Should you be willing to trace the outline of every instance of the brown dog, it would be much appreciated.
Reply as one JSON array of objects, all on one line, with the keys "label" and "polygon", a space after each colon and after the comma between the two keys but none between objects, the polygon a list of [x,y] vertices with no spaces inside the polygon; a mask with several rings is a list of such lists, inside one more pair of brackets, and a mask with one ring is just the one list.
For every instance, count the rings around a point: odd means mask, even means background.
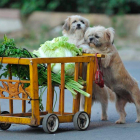
[{"label": "brown dog", "polygon": [[85,34],[85,39],[86,41],[93,49],[88,50],[90,49],[85,50],[86,53],[100,53],[105,55],[105,59],[102,59],[102,65],[104,76],[105,84],[116,93],[116,108],[120,115],[120,119],[115,122],[118,124],[125,123],[125,119],[126,115],[124,108],[127,102],[134,103],[136,106],[137,114],[137,118],[136,122],[140,122],[140,91],[137,83],[135,79],[131,77],[125,68],[121,59],[114,45],[113,46],[114,34],[114,29],[112,28],[107,28],[100,26],[96,26],[92,28],[88,28]]}]

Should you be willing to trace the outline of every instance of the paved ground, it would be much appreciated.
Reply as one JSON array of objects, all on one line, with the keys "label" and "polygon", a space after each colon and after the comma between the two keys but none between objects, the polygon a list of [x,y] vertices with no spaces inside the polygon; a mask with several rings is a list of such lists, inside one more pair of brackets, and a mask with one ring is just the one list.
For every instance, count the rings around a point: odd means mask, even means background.
[{"label": "paved ground", "polygon": [[[126,119],[126,124],[118,125],[114,123],[118,118],[119,117],[116,111],[114,103],[109,103],[108,110],[108,114],[109,118],[108,121],[100,121],[101,111],[100,104],[96,102],[92,108],[92,113],[91,122],[89,127],[88,130],[84,131],[76,131],[74,128],[73,124],[71,123],[60,124],[59,130],[54,134],[47,134],[43,132],[42,126],[41,126],[37,128],[32,128],[26,125],[19,125],[13,124],[10,128],[9,130],[5,131],[0,130],[0,140],[17,140],[15,139],[22,140],[51,140],[57,139],[64,140],[72,140],[70,139],[79,140],[86,140],[84,139],[93,140],[125,140],[123,139],[132,140],[139,140],[140,138],[140,124],[136,123],[135,124],[136,114],[136,110],[134,105],[132,104],[127,104],[126,109],[127,116]],[[135,62],[125,62],[125,66],[132,76],[136,78],[136,80],[140,81],[140,63],[139,61]],[[72,98],[70,94],[67,94],[66,100],[66,104],[65,108],[68,112],[72,109],[72,105],[71,104]],[[21,110],[21,102],[19,101],[15,101],[14,104],[15,109],[14,112],[20,112]],[[2,109],[2,110],[6,110],[8,107],[8,102],[6,102],[6,100],[2,101],[1,99]],[[30,104],[27,104],[27,110],[30,109]],[[46,95],[44,93],[44,102],[45,100]],[[58,108],[58,104],[56,104],[56,109]],[[140,88],[140,84],[139,82],[139,86]]]}]

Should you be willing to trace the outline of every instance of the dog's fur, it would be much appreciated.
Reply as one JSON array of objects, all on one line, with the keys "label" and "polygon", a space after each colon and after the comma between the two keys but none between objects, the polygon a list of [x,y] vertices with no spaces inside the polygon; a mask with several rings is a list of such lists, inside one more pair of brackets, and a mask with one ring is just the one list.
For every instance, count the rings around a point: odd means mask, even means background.
[{"label": "dog's fur", "polygon": [[104,76],[105,83],[110,89],[116,93],[116,108],[118,112],[120,115],[120,119],[115,122],[118,124],[125,123],[126,112],[125,112],[124,108],[127,102],[134,103],[136,106],[137,114],[137,118],[136,122],[140,122],[140,91],[137,83],[135,79],[131,77],[125,68],[121,59],[113,43],[114,37],[114,29],[112,28],[106,28],[102,26],[96,26],[92,28],[88,28],[85,34],[85,39],[92,49],[88,50],[90,49],[85,50],[86,53],[100,53],[105,55],[105,57],[106,58],[102,59],[102,65]]},{"label": "dog's fur", "polygon": [[[79,47],[84,49],[82,50],[85,50],[90,49],[89,45],[85,43],[84,39],[84,35],[86,30],[89,26],[89,21],[86,19],[80,16],[74,15],[75,16],[71,16],[66,19],[64,24],[63,27],[63,35],[68,37],[69,38],[68,42],[74,44],[79,48]],[[102,113],[101,120],[107,120],[107,115],[106,110],[107,112],[108,99],[110,96],[110,99],[114,100],[114,97],[111,91],[106,88],[108,87],[102,88],[101,88],[97,85],[94,82],[93,87],[93,102],[95,101],[99,101],[101,104],[102,109]],[[80,107],[83,111],[84,108],[84,96],[81,95],[81,100]],[[86,64],[84,64],[83,75],[83,79],[86,80]],[[80,28],[79,29],[78,24],[80,24]]]}]

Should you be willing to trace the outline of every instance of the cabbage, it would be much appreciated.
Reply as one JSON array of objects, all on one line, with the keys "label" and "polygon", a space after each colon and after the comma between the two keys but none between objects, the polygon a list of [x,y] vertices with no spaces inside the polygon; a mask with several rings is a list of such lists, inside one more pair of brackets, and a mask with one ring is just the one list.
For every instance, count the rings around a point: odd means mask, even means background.
[{"label": "cabbage", "polygon": [[[35,50],[34,49],[33,54],[38,55],[36,56],[44,58],[49,57],[71,57],[79,55],[82,55],[82,50],[77,48],[74,44],[71,44],[66,41],[68,41],[68,37],[67,37],[64,36],[55,38],[51,41],[46,41],[45,43],[40,45],[41,46],[37,51]],[[65,73],[66,75],[70,75],[70,76],[74,75],[74,71],[75,65],[74,63],[65,63]],[[60,73],[61,71],[61,64],[59,63],[52,63],[51,66],[52,71],[55,73]]]}]

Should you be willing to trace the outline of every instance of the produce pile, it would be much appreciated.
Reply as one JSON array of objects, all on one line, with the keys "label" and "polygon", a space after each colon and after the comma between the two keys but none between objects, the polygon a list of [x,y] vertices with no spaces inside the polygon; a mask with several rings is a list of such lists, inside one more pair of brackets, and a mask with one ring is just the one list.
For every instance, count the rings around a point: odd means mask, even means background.
[{"label": "produce pile", "polygon": [[[68,38],[64,37],[60,37],[56,38],[51,41],[46,41],[37,51],[29,52],[27,49],[17,48],[14,42],[14,39],[10,39],[5,36],[4,35],[4,40],[0,45],[0,57],[7,57],[26,58],[46,57],[68,57],[72,56],[81,55],[81,51],[72,44],[70,44],[67,42]],[[72,94],[74,99],[76,97],[77,93],[78,92],[82,94],[87,97],[91,96],[86,92],[84,91],[83,90],[85,82],[82,78],[79,78],[77,82],[75,81],[73,76],[74,74],[74,67],[75,67],[74,63],[67,63],[67,65],[65,65],[65,86]],[[29,70],[29,66],[25,65],[18,65],[12,64],[11,67],[12,76],[14,76],[20,78],[20,80],[30,80]],[[44,87],[48,86],[47,85],[47,65],[45,64],[38,64],[38,82],[39,86]],[[61,83],[61,74],[60,76],[61,68],[61,64],[53,64],[51,65],[52,71],[51,75],[52,77],[52,84],[54,85],[58,84],[57,85]],[[5,67],[3,66],[1,62],[0,63],[0,70],[2,70],[2,72],[0,75],[0,79],[2,76],[7,77],[8,75],[8,65]],[[42,105],[42,95],[40,98],[40,105]],[[28,84],[24,84],[24,88],[30,85]]]}]

